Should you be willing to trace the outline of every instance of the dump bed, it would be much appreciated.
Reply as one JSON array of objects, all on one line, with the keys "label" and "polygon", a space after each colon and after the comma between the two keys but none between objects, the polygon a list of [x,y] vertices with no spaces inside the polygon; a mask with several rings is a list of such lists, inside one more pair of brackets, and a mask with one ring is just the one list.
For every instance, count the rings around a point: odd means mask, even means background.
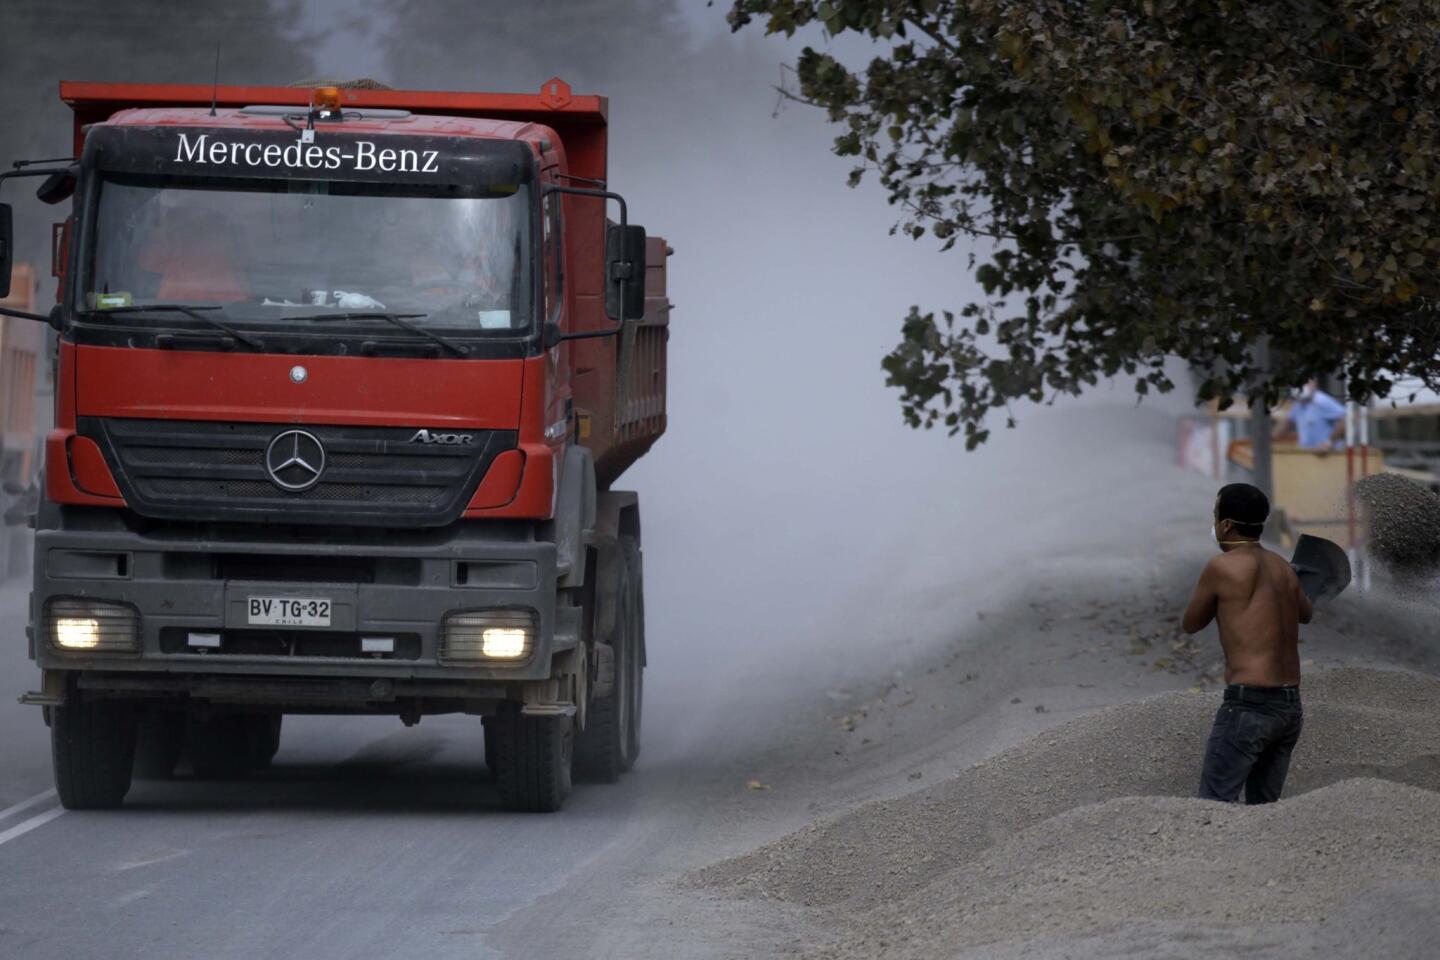
[{"label": "dump bed", "polygon": [[[628,324],[619,338],[578,342],[594,344],[616,355],[614,365],[607,368],[615,370],[613,418],[608,424],[598,415],[591,414],[588,435],[582,425],[582,442],[591,447],[595,457],[597,478],[602,487],[608,487],[622,472],[639,459],[664,432],[666,425],[666,377],[668,328],[671,305],[667,293],[666,263],[672,251],[663,238],[648,236],[645,311],[643,319]],[[606,386],[596,377],[596,383],[586,391],[593,410],[603,411]],[[575,382],[577,408],[585,409],[579,377]]]}]

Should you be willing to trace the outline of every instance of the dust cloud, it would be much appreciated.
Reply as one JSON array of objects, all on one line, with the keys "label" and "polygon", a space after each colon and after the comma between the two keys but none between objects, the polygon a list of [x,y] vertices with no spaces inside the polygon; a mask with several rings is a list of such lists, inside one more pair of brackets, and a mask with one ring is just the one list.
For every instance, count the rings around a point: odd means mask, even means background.
[{"label": "dust cloud", "polygon": [[[626,196],[633,217],[677,251],[670,262],[669,431],[619,483],[642,492],[649,648],[647,759],[744,746],[766,735],[796,698],[814,697],[829,684],[886,676],[1012,583],[1022,558],[1058,544],[1081,542],[1093,523],[1147,523],[1135,501],[1111,518],[1069,516],[1066,491],[1078,483],[1122,485],[1168,467],[1174,427],[1152,407],[1136,413],[1125,390],[1101,391],[1078,411],[1016,411],[1024,425],[971,455],[941,432],[916,433],[903,425],[895,392],[885,387],[879,359],[898,341],[901,318],[911,303],[953,307],[979,295],[960,251],[942,254],[931,244],[888,235],[896,214],[875,185],[846,189],[850,161],[831,155],[832,128],[817,110],[781,102],[774,88],[802,43],[823,43],[818,33],[790,42],[751,31],[732,37],[723,21],[724,3],[665,16],[668,3],[533,4],[521,12],[498,4],[403,4],[388,25],[373,29],[389,52],[386,80],[401,87],[534,89],[552,74],[611,98],[611,186]],[[471,48],[446,43],[449,36],[476,36]],[[486,35],[507,40],[489,56]]]},{"label": "dust cloud", "polygon": [[[1144,497],[1118,495],[1114,517],[1074,516],[1067,505],[1077,483],[1144,488],[1143,476],[1168,469],[1169,422],[1153,405],[1137,412],[1123,388],[1057,410],[1017,410],[1022,429],[997,432],[987,448],[967,455],[958,441],[906,429],[879,366],[910,303],[936,308],[962,304],[978,294],[961,253],[888,235],[896,216],[874,184],[846,189],[849,162],[830,155],[833,130],[818,111],[779,102],[774,86],[802,43],[824,44],[818,33],[787,41],[752,30],[732,37],[723,21],[725,3],[705,7],[662,0],[510,3],[422,0],[361,4],[324,0],[263,5],[191,4],[182,19],[159,1],[9,0],[0,34],[1,156],[64,155],[69,112],[54,96],[57,79],[209,81],[217,38],[223,37],[221,82],[280,84],[303,77],[376,77],[401,88],[533,90],[554,74],[611,98],[611,186],[626,195],[634,219],[671,242],[670,293],[673,302],[668,435],[620,483],[643,492],[649,651],[647,757],[763,735],[789,699],[841,680],[888,672],[1012,583],[1025,557],[1082,539],[1094,523],[1147,525]],[[18,231],[42,257],[48,213],[12,187]]]}]

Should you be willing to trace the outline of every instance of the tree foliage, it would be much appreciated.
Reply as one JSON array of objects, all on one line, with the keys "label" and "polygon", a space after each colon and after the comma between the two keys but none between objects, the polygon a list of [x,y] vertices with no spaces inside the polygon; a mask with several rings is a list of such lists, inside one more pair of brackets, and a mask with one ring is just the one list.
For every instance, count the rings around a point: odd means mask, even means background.
[{"label": "tree foliage", "polygon": [[1438,383],[1440,243],[1435,200],[1440,193],[1440,5],[1422,0],[737,0],[728,16],[737,30],[759,16],[769,32],[791,33],[809,24],[879,40],[883,52],[860,70],[809,46],[798,58],[796,96],[825,108],[841,129],[835,151],[858,160],[850,183],[875,174],[903,213],[896,228],[918,238],[929,232],[948,247],[967,237],[993,241],[970,261],[985,298],[939,316],[911,307],[900,343],[883,363],[911,424],[962,430],[970,447],[987,438],[986,415],[1019,399],[1039,401],[1079,392],[1102,377],[1129,376],[1138,394],[1173,389],[1163,364],[1169,354],[1185,358],[1199,370],[1198,399],[1250,397],[1272,406],[1286,390],[1313,376],[1343,370],[1351,397],[1387,396],[1398,375]]}]

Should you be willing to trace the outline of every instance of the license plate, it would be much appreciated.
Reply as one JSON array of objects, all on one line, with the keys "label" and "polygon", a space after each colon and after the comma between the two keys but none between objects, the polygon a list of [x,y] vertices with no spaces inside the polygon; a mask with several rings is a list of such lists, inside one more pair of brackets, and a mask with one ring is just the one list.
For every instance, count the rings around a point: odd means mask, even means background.
[{"label": "license plate", "polygon": [[327,627],[331,625],[331,600],[318,598],[248,596],[248,621],[249,625],[280,626]]}]

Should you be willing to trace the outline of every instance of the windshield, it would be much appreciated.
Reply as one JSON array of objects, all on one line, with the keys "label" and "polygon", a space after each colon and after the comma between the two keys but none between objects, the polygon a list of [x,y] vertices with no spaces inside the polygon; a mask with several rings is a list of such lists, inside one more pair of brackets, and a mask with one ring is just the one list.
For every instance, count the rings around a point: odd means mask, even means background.
[{"label": "windshield", "polygon": [[[230,324],[307,328],[322,319],[337,320],[326,328],[380,323],[376,317],[339,315],[379,311],[412,316],[414,324],[463,336],[529,329],[531,311],[529,190],[524,186],[475,188],[346,182],[213,179],[111,175],[102,184],[89,272],[84,282],[85,308],[99,310],[126,307],[127,323],[144,304],[209,304],[224,308],[209,315]],[[163,322],[177,322],[173,312]]]}]

